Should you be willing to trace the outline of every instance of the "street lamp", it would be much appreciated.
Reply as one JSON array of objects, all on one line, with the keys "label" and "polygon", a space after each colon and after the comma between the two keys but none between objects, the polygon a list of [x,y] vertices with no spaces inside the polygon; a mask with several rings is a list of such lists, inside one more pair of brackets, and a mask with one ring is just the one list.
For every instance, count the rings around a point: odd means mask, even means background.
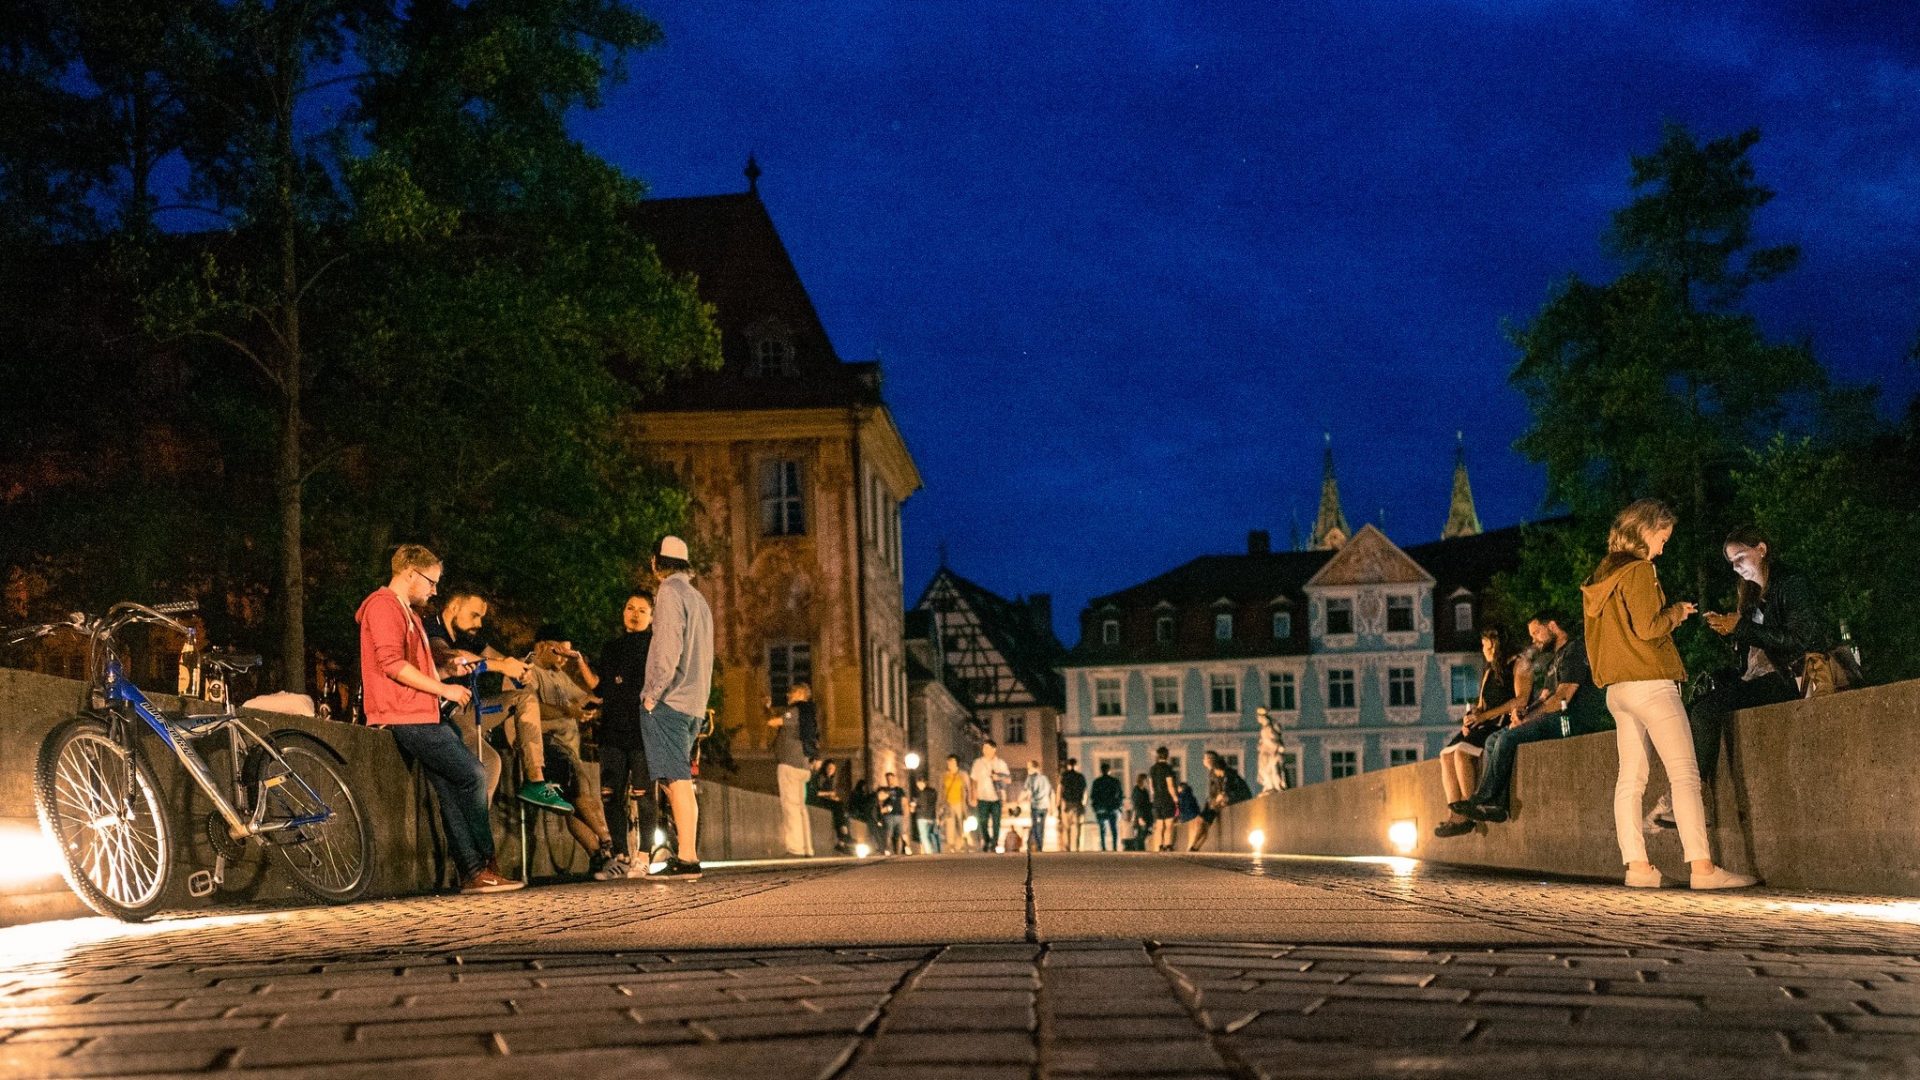
[{"label": "street lamp", "polygon": [[921,763],[921,757],[915,752],[908,752],[904,757],[904,762],[906,769],[910,772],[916,771]]}]

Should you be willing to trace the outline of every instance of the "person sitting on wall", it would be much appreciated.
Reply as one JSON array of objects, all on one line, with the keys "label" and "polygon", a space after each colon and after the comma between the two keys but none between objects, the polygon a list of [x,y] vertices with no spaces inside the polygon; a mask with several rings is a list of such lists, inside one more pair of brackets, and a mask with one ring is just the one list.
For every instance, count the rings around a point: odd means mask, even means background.
[{"label": "person sitting on wall", "polygon": [[[484,627],[490,610],[486,599],[471,589],[458,589],[447,597],[440,612],[428,621],[426,630],[436,663],[457,672],[467,671],[486,660],[487,670],[519,685],[510,689],[503,685],[464,707],[460,726],[463,735],[486,769],[489,800],[497,790],[503,765],[483,735],[509,721],[509,742],[518,750],[525,781],[515,794],[523,801],[555,813],[570,814],[575,810],[556,786],[546,782],[540,706],[536,692],[529,685],[531,665],[504,655],[485,640]],[[480,722],[476,725],[474,711],[479,712]]]},{"label": "person sitting on wall", "polygon": [[1469,820],[1495,823],[1507,821],[1511,810],[1511,788],[1517,747],[1530,743],[1614,729],[1601,692],[1593,683],[1583,636],[1568,631],[1566,618],[1553,610],[1542,610],[1528,622],[1528,632],[1536,648],[1550,654],[1539,699],[1510,726],[1493,733],[1486,741],[1483,774],[1475,791],[1468,799],[1452,803],[1449,808]]},{"label": "person sitting on wall", "polygon": [[1212,827],[1226,807],[1252,798],[1251,789],[1242,776],[1217,751],[1205,751],[1203,759],[1209,775],[1209,789],[1207,801],[1201,809],[1199,822],[1195,828],[1189,851],[1200,850]]},{"label": "person sitting on wall", "polygon": [[[1725,727],[1733,711],[1795,700],[1804,690],[1798,677],[1808,653],[1827,652],[1833,643],[1813,589],[1805,577],[1777,561],[1768,538],[1754,526],[1738,526],[1726,537],[1722,552],[1739,580],[1733,612],[1703,614],[1708,626],[1735,648],[1738,667],[1709,677],[1712,689],[1696,699],[1688,713],[1709,827],[1713,822],[1716,800],[1714,794]],[[1648,828],[1675,829],[1671,792],[1663,793],[1646,820]]]},{"label": "person sitting on wall", "polygon": [[598,682],[585,656],[575,649],[570,633],[550,623],[537,631],[529,679],[539,701],[542,732],[566,762],[576,784],[573,794],[574,812],[568,819],[569,830],[591,858],[591,870],[599,870],[613,855],[613,843],[600,795],[602,775],[594,741],[587,737],[600,714],[601,703],[588,689]]},{"label": "person sitting on wall", "polygon": [[[1498,628],[1489,626],[1481,632],[1481,648],[1485,663],[1477,699],[1462,720],[1461,730],[1444,746],[1441,755],[1443,787],[1449,807],[1468,798],[1478,787],[1478,763],[1487,740],[1513,717],[1516,709],[1524,705],[1531,696],[1532,678],[1531,666],[1526,657],[1508,654]],[[1459,812],[1450,810],[1449,817],[1435,826],[1434,836],[1444,838],[1462,835],[1476,829],[1476,823]]]}]

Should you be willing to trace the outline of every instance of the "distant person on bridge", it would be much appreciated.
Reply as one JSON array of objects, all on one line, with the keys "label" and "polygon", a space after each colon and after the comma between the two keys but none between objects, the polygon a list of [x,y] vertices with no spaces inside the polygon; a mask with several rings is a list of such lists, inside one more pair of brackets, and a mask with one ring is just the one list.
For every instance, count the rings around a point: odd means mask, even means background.
[{"label": "distant person on bridge", "polygon": [[1613,798],[1616,833],[1629,887],[1658,888],[1664,883],[1660,871],[1650,863],[1641,829],[1642,803],[1649,772],[1648,745],[1658,753],[1671,785],[1672,804],[1684,853],[1690,865],[1690,887],[1697,890],[1739,888],[1757,884],[1756,878],[1717,867],[1712,858],[1693,739],[1679,687],[1687,675],[1671,634],[1697,610],[1692,601],[1667,602],[1653,560],[1661,555],[1676,526],[1676,514],[1660,500],[1642,498],[1618,513],[1608,534],[1608,554],[1582,586],[1588,652],[1596,683],[1606,688],[1607,705],[1618,721],[1619,773]]},{"label": "distant person on bridge", "polygon": [[1025,798],[1030,816],[1029,843],[1032,851],[1046,851],[1045,840],[1046,824],[1052,813],[1055,796],[1054,789],[1039,760],[1029,760],[1023,785]]},{"label": "distant person on bridge", "polygon": [[1199,851],[1220,814],[1226,807],[1250,799],[1253,793],[1244,778],[1216,751],[1207,751],[1204,756],[1209,776],[1209,788],[1207,801],[1201,809],[1200,819],[1194,830],[1194,836],[1188,851]]},{"label": "distant person on bridge", "polygon": [[697,846],[699,812],[691,771],[695,740],[710,697],[714,663],[712,614],[708,603],[693,586],[688,547],[680,537],[664,536],[655,547],[651,568],[659,579],[655,603],[654,631],[642,694],[642,737],[649,770],[654,779],[665,783],[679,850],[650,878],[694,880],[702,875]]},{"label": "distant person on bridge", "polygon": [[444,569],[439,559],[423,545],[402,544],[391,557],[391,581],[365,598],[357,612],[364,708],[369,725],[388,729],[405,755],[421,765],[436,796],[448,838],[448,847],[465,893],[493,893],[520,889],[525,883],[507,879],[497,871],[485,770],[450,719],[442,717],[441,700],[461,707],[472,701],[468,688],[441,680],[419,612],[436,591]]},{"label": "distant person on bridge", "polygon": [[1151,799],[1151,819],[1153,827],[1153,851],[1170,852],[1174,847],[1179,805],[1176,773],[1170,761],[1170,749],[1164,745],[1155,750],[1155,761],[1149,771]]},{"label": "distant person on bridge", "polygon": [[912,777],[911,811],[916,839],[921,854],[936,854],[943,850],[941,834],[938,827],[939,793],[923,776],[916,772]]},{"label": "distant person on bridge", "polygon": [[1090,804],[1095,816],[1099,835],[1099,850],[1104,851],[1120,850],[1120,840],[1118,818],[1125,801],[1125,791],[1121,780],[1111,775],[1111,763],[1103,761],[1099,767],[1100,775],[1093,780],[1090,790]]},{"label": "distant person on bridge", "polygon": [[966,842],[965,824],[971,815],[972,803],[970,777],[961,767],[958,755],[948,755],[946,762],[946,769],[939,780],[939,823],[944,849],[956,852],[964,850]]},{"label": "distant person on bridge", "polygon": [[1077,767],[1077,759],[1068,758],[1060,776],[1057,789],[1059,801],[1059,827],[1063,851],[1080,851],[1080,837],[1082,829],[1087,788],[1087,778]]},{"label": "distant person on bridge", "polygon": [[[611,857],[593,872],[598,881],[645,876],[656,824],[656,806],[652,777],[647,768],[641,729],[641,698],[652,639],[653,593],[638,587],[629,594],[622,611],[623,634],[611,641],[601,650],[598,687],[603,699],[602,715],[595,733],[601,768],[601,782],[607,790],[604,809],[611,838]],[[638,812],[629,814],[630,803]]]},{"label": "distant person on bridge", "polygon": [[1511,810],[1511,788],[1518,748],[1525,744],[1608,730],[1614,723],[1588,669],[1587,650],[1576,624],[1557,611],[1543,610],[1530,619],[1528,630],[1536,649],[1550,658],[1536,691],[1536,701],[1510,725],[1494,732],[1487,738],[1479,787],[1465,800],[1449,805],[1454,812],[1474,821],[1497,823],[1507,821]]},{"label": "distant person on bridge", "polygon": [[975,810],[982,852],[995,852],[999,846],[1003,801],[1012,784],[1011,771],[1006,762],[997,756],[997,743],[990,739],[982,742],[979,756],[970,767],[971,795]]},{"label": "distant person on bridge", "polygon": [[1440,753],[1443,787],[1450,815],[1434,827],[1434,836],[1444,838],[1472,833],[1478,824],[1452,808],[1452,804],[1466,800],[1478,787],[1478,763],[1488,739],[1524,708],[1531,694],[1531,667],[1525,658],[1509,654],[1498,627],[1488,626],[1481,631],[1481,646],[1484,664],[1477,700],[1463,718],[1461,726]]},{"label": "distant person on bridge", "polygon": [[899,785],[896,773],[888,772],[884,776],[884,783],[875,789],[874,794],[880,827],[880,849],[887,854],[903,854],[907,852],[906,828],[905,824],[908,810],[906,791]]},{"label": "distant person on bridge", "polygon": [[816,707],[812,701],[810,683],[798,682],[788,689],[786,708],[768,719],[768,726],[774,731],[773,746],[785,852],[790,857],[810,857],[814,855],[812,832],[806,809],[807,785],[819,752],[819,733]]},{"label": "distant person on bridge", "polygon": [[1133,835],[1130,842],[1132,850],[1147,851],[1154,832],[1154,800],[1148,773],[1142,773],[1137,775],[1131,794],[1131,824]]}]

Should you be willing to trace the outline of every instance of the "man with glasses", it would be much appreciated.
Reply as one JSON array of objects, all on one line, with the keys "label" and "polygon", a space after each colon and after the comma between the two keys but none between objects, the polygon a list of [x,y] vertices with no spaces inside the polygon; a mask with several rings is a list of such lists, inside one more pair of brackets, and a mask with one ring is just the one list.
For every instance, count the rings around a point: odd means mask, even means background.
[{"label": "man with glasses", "polygon": [[520,685],[512,690],[503,686],[481,696],[476,706],[481,718],[477,728],[471,711],[464,711],[463,734],[486,768],[488,798],[497,790],[502,768],[501,760],[483,736],[510,719],[509,740],[519,753],[524,781],[515,794],[522,801],[559,814],[572,814],[576,810],[557,787],[546,780],[542,709],[531,665],[504,655],[485,641],[483,631],[490,609],[485,598],[468,589],[454,589],[445,598],[440,613],[427,623],[427,632],[436,662],[455,673],[465,673],[484,660],[489,670]]},{"label": "man with glasses", "polygon": [[387,585],[374,591],[357,610],[364,709],[368,724],[388,729],[405,755],[420,763],[435,792],[448,837],[448,844],[464,893],[491,893],[521,889],[525,883],[504,878],[497,869],[483,767],[464,744],[459,731],[440,714],[441,700],[464,706],[471,701],[467,688],[443,680],[427,641],[427,630],[419,614],[437,588],[443,568],[438,558],[424,546],[408,544],[397,549],[391,560],[392,577]]}]

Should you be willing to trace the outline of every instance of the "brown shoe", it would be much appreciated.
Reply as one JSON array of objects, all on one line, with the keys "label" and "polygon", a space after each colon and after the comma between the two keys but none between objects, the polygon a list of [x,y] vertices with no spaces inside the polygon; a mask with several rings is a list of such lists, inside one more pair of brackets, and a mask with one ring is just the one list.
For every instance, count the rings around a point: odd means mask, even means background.
[{"label": "brown shoe", "polygon": [[470,876],[460,889],[461,894],[501,893],[518,890],[525,887],[525,882],[505,878],[490,868],[483,867]]}]

